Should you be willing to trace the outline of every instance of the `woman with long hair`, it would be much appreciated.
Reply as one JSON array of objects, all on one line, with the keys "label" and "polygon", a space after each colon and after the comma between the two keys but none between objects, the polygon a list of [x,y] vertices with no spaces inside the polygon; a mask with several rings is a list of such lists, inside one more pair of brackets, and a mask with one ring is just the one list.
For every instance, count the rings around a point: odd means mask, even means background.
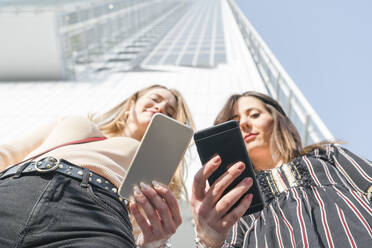
[{"label": "woman with long hair", "polygon": [[[124,200],[117,195],[118,188],[152,117],[156,113],[161,113],[193,127],[193,121],[186,103],[178,91],[158,85],[154,85],[138,91],[109,111],[100,115],[91,115],[87,118],[81,117],[66,117],[45,126],[34,132],[30,136],[0,147],[0,247],[136,247],[165,247],[167,239],[174,233],[182,221],[177,201],[183,193],[184,186],[183,175],[186,166],[182,162],[169,186],[154,181],[152,186],[141,183],[139,187],[135,187],[133,197],[129,202],[130,218]],[[133,231],[130,222],[135,225]],[[138,237],[136,242],[134,236]]]},{"label": "woman with long hair", "polygon": [[256,174],[265,203],[264,209],[258,213],[242,216],[251,205],[252,195],[246,195],[233,210],[228,211],[252,186],[252,178],[243,179],[234,189],[222,196],[225,189],[244,169],[244,164],[239,162],[231,166],[213,185],[207,186],[205,181],[218,167],[223,159],[217,154],[200,169],[194,179],[191,202],[195,222],[198,247],[344,247],[370,247],[372,239],[372,206],[371,202],[372,186],[372,163],[331,142],[323,142],[303,148],[298,132],[279,104],[272,98],[261,93],[249,91],[242,94],[231,95],[215,120],[215,125],[230,120],[238,121],[245,144]]}]

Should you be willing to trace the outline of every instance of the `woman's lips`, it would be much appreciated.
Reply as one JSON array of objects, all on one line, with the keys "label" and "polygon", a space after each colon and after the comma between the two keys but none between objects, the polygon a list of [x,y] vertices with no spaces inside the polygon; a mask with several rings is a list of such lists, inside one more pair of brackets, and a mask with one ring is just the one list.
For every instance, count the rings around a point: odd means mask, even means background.
[{"label": "woman's lips", "polygon": [[153,115],[155,114],[160,112],[157,111],[147,110],[144,112],[151,113],[149,114]]},{"label": "woman's lips", "polygon": [[255,137],[259,134],[257,133],[248,133],[250,134],[246,134],[244,137],[244,141],[247,142],[251,141],[251,140],[255,139]]}]

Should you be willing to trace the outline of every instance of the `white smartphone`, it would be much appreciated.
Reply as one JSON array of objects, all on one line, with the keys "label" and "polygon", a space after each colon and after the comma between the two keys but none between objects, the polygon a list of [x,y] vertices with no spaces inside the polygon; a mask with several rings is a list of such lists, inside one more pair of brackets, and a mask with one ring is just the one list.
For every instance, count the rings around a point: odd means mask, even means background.
[{"label": "white smartphone", "polygon": [[152,181],[155,180],[166,185],[169,184],[177,168],[187,149],[193,135],[193,129],[173,119],[162,114],[157,113],[153,117],[133,158],[129,167],[127,174],[119,188],[119,195],[127,200],[133,193],[133,187],[141,182],[151,185]]}]

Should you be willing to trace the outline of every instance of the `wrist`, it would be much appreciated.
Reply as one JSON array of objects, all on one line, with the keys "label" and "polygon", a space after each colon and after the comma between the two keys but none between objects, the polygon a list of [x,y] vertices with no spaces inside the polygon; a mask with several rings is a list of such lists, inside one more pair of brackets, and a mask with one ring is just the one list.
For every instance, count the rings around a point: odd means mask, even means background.
[{"label": "wrist", "polygon": [[139,245],[137,242],[136,248],[171,248],[172,246],[170,240],[171,239],[164,239],[156,241],[150,243]]},{"label": "wrist", "polygon": [[197,236],[195,239],[196,248],[221,248],[225,243],[225,241],[219,242],[217,242],[209,243],[202,240]]}]

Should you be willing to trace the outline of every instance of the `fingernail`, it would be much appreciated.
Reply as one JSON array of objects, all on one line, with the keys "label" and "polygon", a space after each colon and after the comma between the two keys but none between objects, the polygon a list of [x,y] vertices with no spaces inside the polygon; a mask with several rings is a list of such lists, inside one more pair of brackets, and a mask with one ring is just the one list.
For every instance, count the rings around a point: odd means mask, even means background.
[{"label": "fingernail", "polygon": [[251,193],[247,195],[246,198],[246,199],[251,200],[253,197],[253,193],[252,195]]},{"label": "fingernail", "polygon": [[154,181],[153,179],[152,184],[155,188],[160,188],[161,187],[160,183],[155,180]]},{"label": "fingernail", "polygon": [[214,159],[215,164],[216,163],[220,162],[221,159],[219,155],[216,155]]},{"label": "fingernail", "polygon": [[138,186],[134,186],[133,189],[134,193],[138,195],[142,195],[142,193]]},{"label": "fingernail", "polygon": [[244,169],[245,166],[244,163],[240,162],[237,166],[237,168],[241,170]]},{"label": "fingernail", "polygon": [[146,190],[147,190],[151,187],[150,186],[143,182],[141,182],[140,185],[141,189]]},{"label": "fingernail", "polygon": [[249,177],[248,179],[247,177],[243,179],[243,183],[248,186],[252,184],[253,181],[252,178]]}]

